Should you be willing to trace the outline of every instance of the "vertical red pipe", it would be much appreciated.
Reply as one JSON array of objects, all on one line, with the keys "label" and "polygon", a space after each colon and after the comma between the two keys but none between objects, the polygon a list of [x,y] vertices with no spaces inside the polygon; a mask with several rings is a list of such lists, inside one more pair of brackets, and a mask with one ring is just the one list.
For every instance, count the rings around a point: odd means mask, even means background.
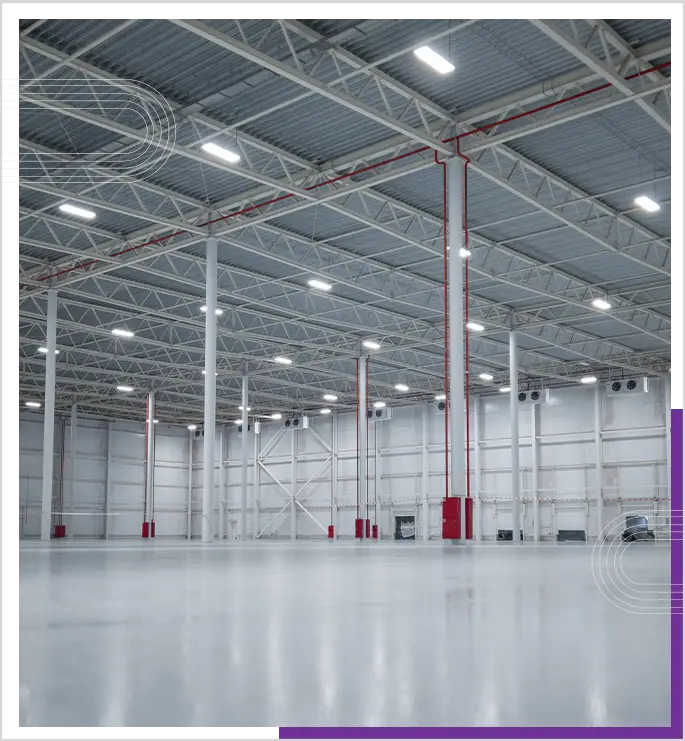
[{"label": "vertical red pipe", "polygon": [[443,264],[444,296],[444,393],[446,398],[445,403],[444,428],[445,460],[445,498],[449,498],[449,388],[449,335],[448,312],[448,245],[447,222],[447,178],[446,163],[438,158],[438,152],[434,151],[434,161],[442,166],[443,172]]},{"label": "vertical red pipe", "polygon": [[[463,217],[464,239],[464,244],[466,252],[465,261],[465,364],[466,436],[466,498],[471,499],[470,450],[470,384],[469,361],[469,331],[468,327],[469,315],[469,284],[468,280],[469,272],[469,249],[468,204],[468,167],[471,160],[460,152],[460,142],[457,138],[457,153],[464,161]],[[465,530],[467,539],[472,539],[472,504],[471,507],[466,506],[464,511],[469,513],[466,517]]]},{"label": "vertical red pipe", "polygon": [[364,410],[366,429],[365,471],[366,481],[366,499],[365,508],[366,530],[366,537],[370,538],[369,500],[369,417],[368,413],[369,403],[369,360],[367,356],[365,363],[366,365],[365,392],[366,407]]},{"label": "vertical red pipe", "polygon": [[357,464],[356,469],[356,482],[357,486],[356,503],[356,519],[358,522],[360,518],[360,514],[359,467],[359,405],[360,401],[359,396],[359,359],[356,359],[356,460]]}]

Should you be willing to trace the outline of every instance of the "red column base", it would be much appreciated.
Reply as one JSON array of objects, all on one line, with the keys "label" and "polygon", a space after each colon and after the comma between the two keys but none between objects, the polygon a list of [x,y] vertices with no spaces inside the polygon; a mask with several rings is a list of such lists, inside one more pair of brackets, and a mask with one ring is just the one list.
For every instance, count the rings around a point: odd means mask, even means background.
[{"label": "red column base", "polygon": [[355,520],[355,538],[359,539],[363,539],[363,526],[364,520],[359,518]]},{"label": "red column base", "polygon": [[468,540],[473,540],[473,498],[468,496],[465,500],[465,538]]},{"label": "red column base", "polygon": [[328,528],[328,538],[330,539],[334,539],[335,535],[334,534],[334,527],[333,525],[329,525]]},{"label": "red column base", "polygon": [[442,538],[446,540],[459,540],[461,537],[461,497],[448,497],[443,500],[442,505],[442,512],[443,516],[442,523]]},{"label": "red column base", "polygon": [[54,532],[54,538],[65,538],[66,536],[66,525],[55,525]]},{"label": "red column base", "polygon": [[142,525],[142,538],[148,538],[149,536],[149,523],[147,522],[143,522]]},{"label": "red column base", "polygon": [[372,538],[377,540],[379,537],[378,526],[373,524],[372,529]]},{"label": "red column base", "polygon": [[155,521],[151,521],[150,526],[150,538],[154,538],[155,536]]},{"label": "red column base", "polygon": [[368,539],[372,538],[371,537],[371,523],[370,519],[366,519],[365,522],[365,537]]}]

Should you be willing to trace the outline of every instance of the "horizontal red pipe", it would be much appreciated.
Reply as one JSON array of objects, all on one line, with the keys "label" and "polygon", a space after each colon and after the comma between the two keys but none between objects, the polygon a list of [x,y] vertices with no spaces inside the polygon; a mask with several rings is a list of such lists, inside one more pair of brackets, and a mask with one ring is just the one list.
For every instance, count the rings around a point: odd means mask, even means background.
[{"label": "horizontal red pipe", "polygon": [[[596,87],[491,123],[441,141],[444,144],[452,142],[531,115],[612,87],[612,83],[607,83]],[[312,191],[324,186],[329,185],[427,151],[433,147],[424,146],[398,156],[328,179],[307,187],[305,191]],[[295,194],[288,193],[278,197],[214,219],[195,225],[201,227],[221,222],[282,201],[295,197]],[[187,233],[187,230],[180,230],[171,234],[148,241],[108,255],[108,257],[117,257],[153,244],[157,244]],[[102,261],[98,259],[94,259],[36,279],[41,282],[89,267]],[[670,61],[630,75],[623,79],[631,80],[665,68],[671,65]]]}]

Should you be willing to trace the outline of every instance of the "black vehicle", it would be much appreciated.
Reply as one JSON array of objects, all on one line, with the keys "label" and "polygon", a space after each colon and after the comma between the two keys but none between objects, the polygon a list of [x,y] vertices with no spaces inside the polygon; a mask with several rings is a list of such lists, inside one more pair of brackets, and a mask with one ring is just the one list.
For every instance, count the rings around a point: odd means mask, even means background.
[{"label": "black vehicle", "polygon": [[649,530],[647,517],[635,515],[626,516],[626,528],[622,534],[622,541],[632,542],[642,540],[649,540],[654,541],[655,537],[654,532]]}]

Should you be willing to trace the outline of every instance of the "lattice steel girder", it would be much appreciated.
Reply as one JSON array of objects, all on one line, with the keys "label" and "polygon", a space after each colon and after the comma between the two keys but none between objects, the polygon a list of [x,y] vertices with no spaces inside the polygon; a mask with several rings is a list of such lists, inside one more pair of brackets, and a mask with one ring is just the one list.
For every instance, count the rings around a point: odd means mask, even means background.
[{"label": "lattice steel girder", "polygon": [[[297,164],[303,167],[308,164],[298,158]],[[292,157],[292,155],[289,155],[281,150],[279,150],[278,155],[283,156]],[[310,164],[311,171],[316,175],[319,170],[317,168],[313,168]],[[477,145],[480,146],[491,146],[487,141],[484,145]],[[536,167],[531,163],[527,163],[529,167]],[[639,230],[640,229],[639,225],[634,224],[635,228]],[[606,211],[611,211],[602,205],[602,207]],[[574,189],[576,193],[581,192],[576,189]],[[583,194],[586,199],[588,194]],[[558,182],[562,183],[564,182],[557,179]],[[549,173],[546,173],[546,176],[549,176]],[[566,185],[568,188],[568,184],[563,184]],[[113,76],[109,76],[110,79]],[[445,115],[450,115],[445,113]],[[625,217],[622,218],[625,220]],[[264,194],[265,196],[268,194]]]},{"label": "lattice steel girder", "polygon": [[[366,104],[361,102],[357,105],[345,95],[333,93],[329,86],[308,75],[304,75],[301,66],[296,65],[297,69],[293,69],[283,62],[271,59],[256,50],[251,50],[245,42],[237,39],[228,34],[220,32],[198,21],[172,21],[185,29],[234,52],[294,81],[318,92],[374,120],[378,120]],[[384,117],[379,121],[399,130],[411,140],[421,142],[439,151],[451,154],[453,150],[451,146],[443,145],[441,141],[436,141],[432,134],[436,123],[429,124],[426,116],[419,117],[424,125],[425,132],[432,135],[425,138],[423,131],[416,130],[402,120],[405,109],[403,105],[402,113],[398,118],[388,122]],[[446,121],[445,125],[459,123],[446,112],[441,112]],[[381,96],[382,103],[387,107],[386,115],[392,115],[393,110],[387,99]],[[376,70],[370,70],[368,75],[374,79],[377,85],[382,84]],[[469,146],[470,142],[461,148],[467,153],[474,146],[490,146],[486,143]],[[315,65],[318,75],[323,76],[324,72],[321,63]],[[322,60],[327,54],[335,54],[326,48],[321,55]],[[391,81],[398,87],[397,92],[404,87],[395,81]],[[241,32],[239,21],[236,21],[236,31]],[[288,30],[282,27],[283,33],[287,36]],[[388,76],[382,76],[385,82],[389,82]],[[297,58],[293,53],[293,61]],[[405,88],[404,93],[409,94]]]},{"label": "lattice steel girder", "polygon": [[[345,271],[352,279],[344,280],[342,275],[331,271],[335,265],[321,259],[323,255],[340,263],[341,249],[322,244],[315,244],[305,238],[266,226],[249,225],[238,233],[241,242],[226,240],[234,246],[268,256],[299,270],[308,258],[316,257],[322,270],[318,274],[326,278],[332,278],[353,288],[366,290],[385,300],[388,296],[377,287],[371,288],[364,284],[380,276],[363,270],[365,265],[373,264],[380,268],[381,288],[383,291],[388,274],[394,282],[394,297],[401,302],[397,297],[418,292],[427,287],[432,294],[434,302],[439,305],[441,288],[438,284],[369,259],[347,253],[342,262]],[[535,262],[509,249],[501,249],[499,245],[474,233],[472,238],[475,243],[489,246],[487,255],[477,251],[471,261],[471,269],[478,274],[551,299],[579,303],[578,292],[582,294],[581,300],[589,300],[593,295],[593,291],[580,281],[572,278],[554,268],[536,266],[528,270],[522,270],[522,266]],[[430,254],[437,254],[436,250],[394,228],[385,227],[386,231],[414,246],[420,247]],[[507,273],[516,270],[518,280],[509,280],[504,277]],[[430,312],[430,296],[425,306],[412,304],[414,308],[423,309]],[[247,247],[248,236],[261,247]],[[286,251],[288,257],[277,255],[276,248]],[[355,263],[363,267],[361,271],[351,270]],[[489,270],[483,270],[478,263],[488,266]],[[668,321],[656,315],[657,321]],[[402,286],[399,278],[406,278]],[[409,214],[415,221],[416,214]],[[400,208],[395,202],[393,208]]]},{"label": "lattice steel girder", "polygon": [[[559,45],[613,85],[625,95],[630,95],[634,91],[624,79],[624,70],[628,62],[636,61],[627,46],[618,50],[618,56],[611,51],[616,51],[616,34],[607,33],[607,27],[598,24],[590,25],[589,34],[581,27],[588,26],[586,21],[568,20],[573,35],[568,35],[558,22],[546,20],[531,20],[530,22]],[[651,102],[642,99],[635,102],[638,106],[663,128],[670,133],[671,128],[670,123]],[[590,42],[598,38],[604,55],[599,56],[589,49]]]}]

